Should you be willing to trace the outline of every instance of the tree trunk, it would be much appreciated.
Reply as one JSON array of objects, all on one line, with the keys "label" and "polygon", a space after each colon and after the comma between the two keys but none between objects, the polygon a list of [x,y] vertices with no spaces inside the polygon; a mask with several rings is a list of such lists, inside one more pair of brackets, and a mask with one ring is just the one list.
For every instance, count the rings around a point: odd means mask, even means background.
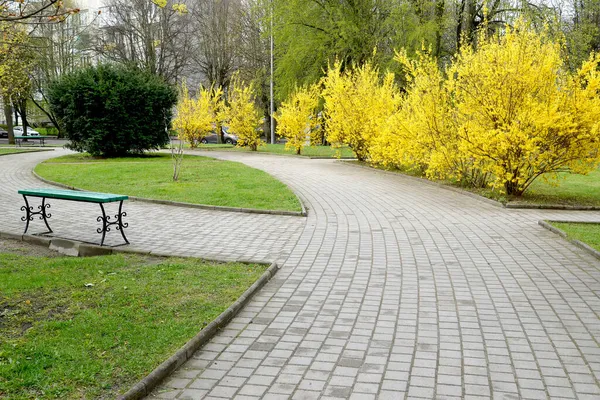
[{"label": "tree trunk", "polygon": [[8,136],[9,144],[15,144],[14,132],[13,129],[12,110],[10,98],[8,96],[4,96],[3,98],[4,108],[5,120],[6,118]]},{"label": "tree trunk", "polygon": [[435,12],[436,16],[436,27],[434,55],[438,58],[441,56],[442,42],[443,19],[445,10],[445,0],[437,0]]},{"label": "tree trunk", "polygon": [[42,105],[37,102],[32,96],[30,99],[36,107],[40,110],[46,115],[57,130],[58,132],[57,138],[61,138],[64,136],[59,124],[57,120],[52,114],[42,107]]},{"label": "tree trunk", "polygon": [[504,185],[505,187],[506,194],[510,196],[521,196],[523,193],[523,188],[522,188],[515,182],[511,180],[510,181],[506,181]]},{"label": "tree trunk", "polygon": [[22,123],[23,129],[23,136],[27,136],[28,123],[27,116],[27,100],[28,99],[24,98],[18,101],[18,107],[16,107],[18,110],[21,116]]}]

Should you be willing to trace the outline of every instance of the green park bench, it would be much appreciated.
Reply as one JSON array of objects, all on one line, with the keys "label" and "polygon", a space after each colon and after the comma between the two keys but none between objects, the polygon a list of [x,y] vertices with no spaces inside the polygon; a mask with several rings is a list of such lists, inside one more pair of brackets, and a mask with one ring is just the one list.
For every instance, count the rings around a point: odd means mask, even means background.
[{"label": "green park bench", "polygon": [[[99,204],[103,215],[97,217],[97,222],[102,222],[102,228],[97,228],[97,232],[103,235],[99,246],[103,246],[106,234],[111,230],[111,226],[116,226],[116,230],[119,230],[126,244],[129,244],[123,229],[128,227],[128,223],[123,223],[122,219],[128,214],[122,211],[123,201],[128,199],[128,196],[103,193],[70,190],[54,189],[27,189],[18,191],[23,197],[26,205],[20,208],[27,214],[20,219],[26,222],[24,234],[28,231],[30,221],[33,221],[35,215],[39,215],[39,219],[44,221],[48,231],[43,233],[53,233],[47,221],[52,216],[45,211],[50,208],[50,204],[46,203],[46,199],[56,199]],[[119,212],[114,216],[115,220],[111,221],[111,216],[107,216],[105,210],[104,203],[119,202]],[[28,197],[34,197],[43,199],[38,207],[38,211],[34,211],[34,207],[29,205]]]},{"label": "green park bench", "polygon": [[25,140],[39,140],[42,147],[45,147],[45,139],[47,139],[43,136],[15,136],[15,141],[18,147],[22,147],[22,142]]}]

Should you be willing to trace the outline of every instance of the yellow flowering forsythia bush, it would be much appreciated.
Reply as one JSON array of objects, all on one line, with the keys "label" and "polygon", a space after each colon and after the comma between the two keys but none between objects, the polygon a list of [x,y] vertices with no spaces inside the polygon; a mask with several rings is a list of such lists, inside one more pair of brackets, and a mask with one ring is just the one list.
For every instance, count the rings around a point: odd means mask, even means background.
[{"label": "yellow flowering forsythia bush", "polygon": [[349,144],[360,159],[383,165],[418,170],[431,178],[452,179],[471,186],[500,188],[510,195],[521,195],[535,179],[542,175],[552,178],[559,172],[587,173],[598,166],[600,159],[600,56],[592,55],[575,74],[570,72],[562,62],[560,45],[551,39],[547,32],[537,32],[520,20],[514,26],[495,36],[478,35],[477,51],[465,45],[445,72],[440,69],[436,60],[423,51],[413,61],[403,52],[398,53],[396,59],[407,72],[408,85],[404,94],[399,95],[389,74],[379,81],[377,71],[368,65],[341,73],[339,64],[330,70],[323,80],[328,141]]},{"label": "yellow flowering forsythia bush", "polygon": [[229,126],[230,130],[238,136],[238,146],[243,147],[249,147],[252,151],[256,151],[258,147],[264,145],[263,141],[261,140],[262,130],[261,126],[263,121],[259,110],[254,100],[253,89],[253,85],[245,85],[238,77],[234,77],[229,95],[229,105],[225,107],[223,113],[226,124]]},{"label": "yellow flowering forsythia bush", "polygon": [[501,36],[487,38],[480,35],[480,43],[476,52],[467,46],[462,50],[453,66],[448,69],[449,89],[454,97],[455,122],[458,129],[460,154],[472,157],[474,166],[490,176],[490,184],[495,187],[503,187],[508,195],[521,195],[537,177],[567,169],[576,173],[586,173],[597,167],[600,157],[600,75],[597,68],[600,59],[593,55],[576,74],[569,73],[562,60],[560,45],[552,41],[546,32],[536,32],[521,22]]},{"label": "yellow flowering forsythia bush", "polygon": [[324,101],[325,117],[327,129],[327,140],[335,146],[343,144],[349,145],[361,161],[368,160],[373,143],[385,126],[389,117],[396,111],[399,99],[394,81],[394,75],[390,73],[385,74],[384,78],[380,80],[378,69],[367,63],[362,66],[343,71],[341,63],[337,62],[327,73],[322,82],[324,88],[322,94]]},{"label": "yellow flowering forsythia bush", "polygon": [[177,130],[181,139],[189,143],[192,148],[196,147],[202,139],[213,131],[218,113],[221,107],[222,90],[213,88],[208,89],[200,87],[196,98],[190,97],[187,85],[183,82],[180,89],[179,101],[177,107],[176,116],[173,122],[173,128]]},{"label": "yellow flowering forsythia bush", "polygon": [[313,136],[318,136],[311,133],[320,126],[320,122],[316,110],[319,104],[319,91],[318,86],[314,85],[301,88],[291,95],[289,99],[281,104],[276,117],[278,124],[277,129],[279,135],[287,138],[286,149],[294,149],[296,154],[300,154],[307,141],[313,142]]}]

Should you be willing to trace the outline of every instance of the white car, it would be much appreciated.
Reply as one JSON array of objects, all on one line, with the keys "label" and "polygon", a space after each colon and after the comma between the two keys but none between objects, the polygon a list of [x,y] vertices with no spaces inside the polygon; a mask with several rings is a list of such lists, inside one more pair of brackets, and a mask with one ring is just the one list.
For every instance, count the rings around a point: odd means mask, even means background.
[{"label": "white car", "polygon": [[[15,126],[14,125],[13,130],[15,136],[23,136],[24,134],[23,126]],[[30,136],[41,136],[39,132],[35,131],[32,127],[27,127],[27,135]]]}]

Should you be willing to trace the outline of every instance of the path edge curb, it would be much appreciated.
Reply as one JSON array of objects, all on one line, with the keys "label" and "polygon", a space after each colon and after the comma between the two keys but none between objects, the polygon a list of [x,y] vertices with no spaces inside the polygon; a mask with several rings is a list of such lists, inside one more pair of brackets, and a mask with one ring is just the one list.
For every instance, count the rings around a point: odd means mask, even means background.
[{"label": "path edge curb", "polygon": [[[133,196],[128,196],[130,201],[134,201],[153,204],[169,205],[177,207],[201,209],[216,211],[235,212],[253,214],[261,214],[287,216],[306,217],[307,215],[307,210],[302,200],[296,195],[301,206],[301,212],[293,211],[269,210],[262,210],[258,209],[230,207],[196,204],[166,200],[151,199]],[[86,191],[86,190],[57,182],[52,181],[42,177],[33,170],[32,173],[35,178],[45,183],[65,189],[80,191]]]},{"label": "path edge curb", "polygon": [[365,165],[354,164],[344,160],[338,160],[336,161],[355,168],[359,168],[382,173],[389,175],[405,177],[411,180],[420,182],[425,184],[468,196],[475,199],[497,207],[505,208],[504,204],[498,201],[491,199],[454,187],[445,185],[441,183],[429,180],[424,178],[413,176],[407,174],[394,172],[367,166]]},{"label": "path edge curb", "polygon": [[253,285],[249,288],[228,308],[177,351],[175,354],[161,364],[145,377],[137,383],[127,392],[116,399],[120,400],[137,400],[150,394],[155,387],[157,386],[176,369],[192,357],[195,352],[205,344],[241,310],[253,296],[257,292],[276,274],[279,268],[276,263],[272,263],[270,266]]},{"label": "path edge curb", "polygon": [[566,233],[562,230],[551,225],[549,222],[572,223],[581,223],[596,224],[600,224],[599,222],[593,222],[571,221],[551,221],[539,220],[538,223],[540,226],[562,237],[569,242],[593,256],[600,260],[600,252],[585,243],[575,239],[570,239]]},{"label": "path edge curb", "polygon": [[[344,160],[348,161],[358,159],[355,157],[339,157],[317,156],[319,155],[312,156],[292,154],[278,153],[263,152],[243,151],[239,151],[238,153],[258,155],[263,155],[283,157],[294,157],[302,159],[317,160]],[[208,153],[213,152],[226,152],[235,153],[237,152],[233,151],[227,148],[212,149],[202,148],[197,148],[193,150],[191,149],[185,149],[188,151],[204,152]]]},{"label": "path edge curb", "polygon": [[521,209],[552,210],[579,211],[596,211],[600,210],[600,206],[582,206],[551,204],[537,204],[505,203],[482,196],[457,187],[450,186],[424,178],[413,176],[399,172],[389,171],[363,165],[359,165],[348,162],[350,160],[337,160],[352,167],[360,168],[392,175],[405,177],[414,180],[465,195],[474,199],[482,201],[495,206],[510,209]]},{"label": "path edge curb", "polygon": [[[21,154],[29,153],[46,152],[54,151],[54,149],[28,149],[26,150],[13,153],[6,153],[0,154],[0,156],[5,156]],[[20,147],[15,147],[15,149],[20,149]],[[8,147],[11,148],[12,150],[12,147]]]}]

